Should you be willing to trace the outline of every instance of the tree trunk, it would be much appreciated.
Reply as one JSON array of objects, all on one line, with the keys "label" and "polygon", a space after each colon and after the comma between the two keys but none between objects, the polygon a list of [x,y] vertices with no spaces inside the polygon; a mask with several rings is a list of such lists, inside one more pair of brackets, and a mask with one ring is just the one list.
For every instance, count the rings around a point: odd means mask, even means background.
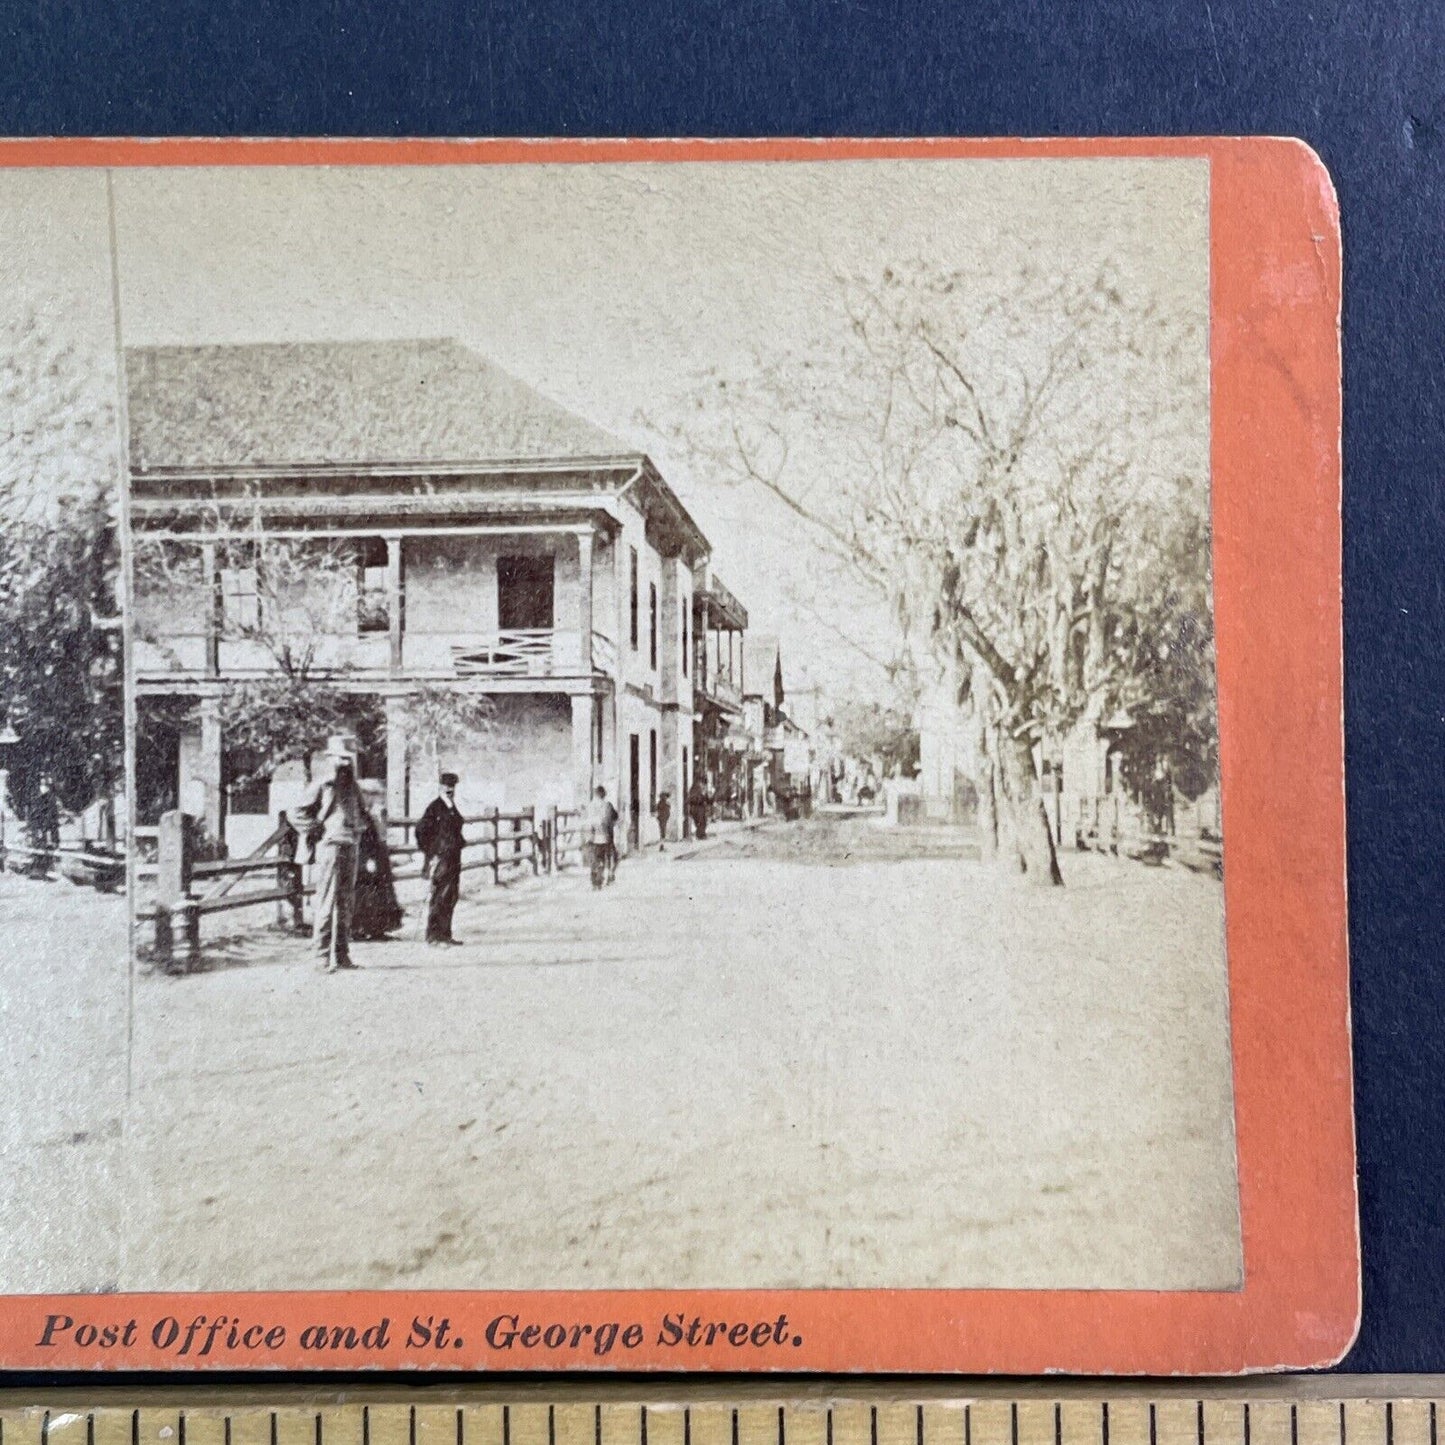
[{"label": "tree trunk", "polygon": [[1011,821],[1010,858],[1030,883],[1039,886],[1062,886],[1063,882],[1052,832],[1034,763],[1032,749],[1026,738],[1002,737],[1000,750],[1004,784]]},{"label": "tree trunk", "polygon": [[996,861],[999,851],[999,820],[996,770],[990,757],[983,755],[979,760],[975,783],[978,796],[978,823],[981,857],[986,861]]},{"label": "tree trunk", "polygon": [[997,770],[989,743],[988,728],[980,722],[975,743],[975,786],[977,794],[977,823],[980,840],[980,852],[983,860],[991,862],[997,859],[999,851],[999,807]]}]

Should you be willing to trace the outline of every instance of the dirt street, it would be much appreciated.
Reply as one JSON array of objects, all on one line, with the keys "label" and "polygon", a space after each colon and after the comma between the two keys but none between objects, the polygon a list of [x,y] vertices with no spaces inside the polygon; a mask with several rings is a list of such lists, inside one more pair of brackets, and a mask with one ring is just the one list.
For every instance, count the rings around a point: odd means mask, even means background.
[{"label": "dirt street", "polygon": [[[466,947],[433,951],[418,942],[414,907],[403,939],[356,947],[360,972],[327,977],[312,971],[304,942],[265,931],[216,953],[211,970],[189,977],[138,976],[132,1093],[125,1119],[127,1187],[96,1202],[122,1211],[120,1259],[77,1254],[97,1285],[154,1288],[754,1286],[1225,1286],[1237,1280],[1239,1258],[1220,886],[1206,877],[1098,857],[1067,857],[1068,890],[1038,892],[1000,878],[953,847],[919,858],[837,824],[775,825],[680,859],[629,861],[601,895],[577,872],[498,889],[472,881],[456,922]],[[89,1013],[123,1011],[124,974],[111,987],[95,979],[58,990],[80,1014],[71,1046],[39,1045],[54,1080],[81,1062],[109,1107],[66,1118],[59,1132],[111,1127],[119,1101],[111,1037]],[[30,1280],[12,1228],[0,1249],[8,1289]],[[7,952],[6,1012],[18,957]],[[63,1159],[97,1148],[59,1143]]]},{"label": "dirt street", "polygon": [[39,882],[0,873],[0,1155],[6,1180],[0,1195],[0,1285],[6,1292],[88,1290],[115,1286],[120,1277],[127,1180],[121,1139],[125,1106],[128,1015],[125,900],[61,882]]},{"label": "dirt street", "polygon": [[131,1286],[1033,1285],[1164,1287],[1232,1282],[1238,1255],[1219,886],[1208,879],[1101,858],[1069,858],[1070,889],[1040,895],[959,858],[859,858],[863,847],[778,825],[680,861],[653,858],[624,865],[615,887],[595,896],[578,874],[473,892],[457,917],[467,947],[437,952],[407,938],[357,949],[360,973],[325,978],[312,972],[303,945],[267,934],[204,976],[139,981],[134,1132],[147,1186],[132,1198],[125,1281]]}]

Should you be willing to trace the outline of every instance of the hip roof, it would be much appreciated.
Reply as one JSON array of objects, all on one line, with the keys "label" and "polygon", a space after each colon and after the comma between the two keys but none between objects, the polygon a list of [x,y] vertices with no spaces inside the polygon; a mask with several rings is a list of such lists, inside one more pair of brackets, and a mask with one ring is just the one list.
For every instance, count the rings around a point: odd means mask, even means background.
[{"label": "hip roof", "polygon": [[636,454],[616,437],[564,408],[454,339],[397,340],[137,347],[126,350],[131,472],[295,466],[586,460]]}]

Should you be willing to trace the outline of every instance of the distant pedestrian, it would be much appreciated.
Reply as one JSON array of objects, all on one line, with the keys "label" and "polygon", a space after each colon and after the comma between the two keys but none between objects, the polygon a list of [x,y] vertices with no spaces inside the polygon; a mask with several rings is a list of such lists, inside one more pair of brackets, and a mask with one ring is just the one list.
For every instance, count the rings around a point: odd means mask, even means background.
[{"label": "distant pedestrian", "polygon": [[694,778],[686,798],[687,810],[692,822],[695,837],[700,840],[706,839],[707,815],[707,796],[700,778]]},{"label": "distant pedestrian", "polygon": [[351,929],[360,840],[369,820],[364,798],[356,779],[356,746],[349,740],[338,735],[330,740],[325,757],[332,765],[332,776],[314,786],[297,815],[307,830],[308,844],[314,849],[319,868],[316,884],[313,950],[318,967],[325,973],[357,968],[350,956]]},{"label": "distant pedestrian", "polygon": [[31,854],[30,871],[32,876],[42,878],[47,877],[59,844],[59,832],[60,812],[57,799],[49,779],[42,777],[26,824],[31,846],[36,851]]},{"label": "distant pedestrian", "polygon": [[659,828],[659,851],[664,851],[667,838],[671,814],[670,792],[664,791],[659,794],[655,807],[655,813]]},{"label": "distant pedestrian", "polygon": [[465,841],[462,816],[455,802],[458,774],[444,771],[439,778],[440,796],[427,806],[417,827],[417,843],[424,856],[423,873],[430,881],[425,941],[431,945],[460,944],[453,934],[453,913],[459,896],[462,853]]},{"label": "distant pedestrian", "polygon": [[599,785],[584,811],[583,820],[583,847],[593,889],[600,889],[609,879],[617,816],[616,810],[607,798],[605,787]]},{"label": "distant pedestrian", "polygon": [[605,802],[604,814],[607,831],[606,860],[606,881],[610,884],[615,882],[619,858],[618,831],[620,824],[620,813],[610,799]]}]

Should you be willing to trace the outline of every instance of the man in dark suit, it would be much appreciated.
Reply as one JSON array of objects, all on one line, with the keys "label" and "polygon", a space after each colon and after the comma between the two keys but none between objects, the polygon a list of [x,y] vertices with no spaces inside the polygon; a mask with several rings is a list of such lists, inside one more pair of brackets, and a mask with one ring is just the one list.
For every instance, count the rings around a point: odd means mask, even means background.
[{"label": "man in dark suit", "polygon": [[460,943],[452,934],[452,918],[459,894],[461,863],[464,840],[462,816],[454,801],[458,778],[455,773],[446,772],[440,775],[440,796],[428,805],[417,827],[417,842],[424,856],[423,870],[430,880],[426,933],[426,943],[433,945]]}]

